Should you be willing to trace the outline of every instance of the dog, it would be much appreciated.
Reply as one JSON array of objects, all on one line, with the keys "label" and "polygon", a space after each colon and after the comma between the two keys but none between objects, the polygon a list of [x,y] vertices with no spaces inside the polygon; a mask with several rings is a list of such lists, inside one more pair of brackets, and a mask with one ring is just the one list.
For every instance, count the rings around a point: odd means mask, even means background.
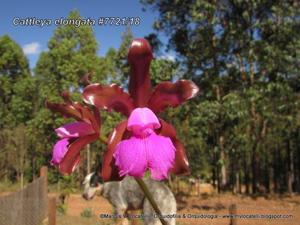
[{"label": "dog", "polygon": [[[128,211],[137,210],[142,210],[142,214],[145,225],[161,225],[161,223],[155,214],[154,210],[137,183],[134,178],[127,176],[121,181],[115,182],[103,182],[102,178],[96,173],[91,173],[86,176],[83,183],[84,187],[84,191],[82,197],[87,200],[91,200],[96,194],[98,192],[112,204],[117,215],[128,215]],[[173,194],[166,184],[162,182],[151,180],[153,179],[143,179],[157,204],[160,209],[163,216],[169,225],[176,225],[176,201]],[[121,225],[129,223],[123,217],[119,222]]]}]

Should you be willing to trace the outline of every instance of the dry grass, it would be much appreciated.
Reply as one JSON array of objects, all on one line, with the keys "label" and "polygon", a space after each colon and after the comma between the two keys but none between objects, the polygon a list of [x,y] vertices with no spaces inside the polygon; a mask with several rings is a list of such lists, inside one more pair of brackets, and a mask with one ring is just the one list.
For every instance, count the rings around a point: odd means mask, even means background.
[{"label": "dry grass", "polygon": [[[190,214],[193,215],[227,215],[230,204],[237,204],[237,214],[290,214],[294,217],[290,219],[239,219],[237,222],[238,225],[277,225],[281,224],[296,225],[300,225],[300,196],[286,197],[280,197],[276,196],[267,198],[263,197],[252,198],[247,196],[236,196],[229,194],[222,194],[224,195],[205,196],[199,197],[178,196],[178,214],[182,216]],[[83,200],[80,195],[71,195],[67,202],[68,208],[66,215],[61,215],[57,217],[58,225],[106,225],[115,224],[111,219],[100,219],[99,215],[103,213],[109,214],[113,214],[113,209],[106,199],[98,196],[90,201]],[[229,219],[196,219],[187,218],[183,219],[178,219],[176,224],[183,225],[196,225],[200,224],[211,225],[229,225]],[[89,218],[82,217],[81,214],[86,209],[90,209],[94,215]]]}]

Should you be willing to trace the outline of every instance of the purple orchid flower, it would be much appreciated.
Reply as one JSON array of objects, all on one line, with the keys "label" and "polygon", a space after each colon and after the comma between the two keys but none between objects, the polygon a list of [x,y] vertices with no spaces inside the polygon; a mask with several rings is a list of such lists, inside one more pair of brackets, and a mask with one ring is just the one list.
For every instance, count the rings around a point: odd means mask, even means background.
[{"label": "purple orchid flower", "polygon": [[60,127],[55,130],[60,140],[54,145],[52,158],[50,162],[53,165],[57,166],[62,174],[69,174],[73,172],[77,166],[80,160],[80,151],[88,144],[92,142],[97,140],[99,137],[101,123],[100,122],[100,115],[98,109],[94,108],[92,110],[87,106],[77,102],[72,102],[68,92],[63,92],[63,97],[66,103],[54,103],[46,102],[46,106],[54,112],[58,112],[62,114],[66,117],[71,117],[76,118],[77,122],[70,123]]},{"label": "purple orchid flower", "polygon": [[149,70],[150,64],[153,57],[151,48],[148,42],[144,39],[134,39],[129,50],[128,59],[131,68],[131,72],[129,84],[129,93],[124,92],[123,89],[115,84],[109,86],[98,84],[91,84],[86,87],[83,92],[83,98],[85,102],[101,109],[114,110],[128,117],[128,119],[118,124],[114,130],[109,136],[107,149],[103,157],[102,171],[101,173],[104,181],[117,180],[121,180],[126,174],[137,177],[142,177],[146,170],[150,169],[152,178],[159,180],[166,178],[170,171],[176,174],[189,174],[189,165],[184,147],[178,139],[174,127],[170,124],[161,119],[157,118],[156,114],[162,111],[169,106],[175,107],[187,100],[193,97],[198,93],[199,89],[192,81],[184,80],[180,80],[175,83],[165,82],[159,83],[153,91],[151,86]]}]

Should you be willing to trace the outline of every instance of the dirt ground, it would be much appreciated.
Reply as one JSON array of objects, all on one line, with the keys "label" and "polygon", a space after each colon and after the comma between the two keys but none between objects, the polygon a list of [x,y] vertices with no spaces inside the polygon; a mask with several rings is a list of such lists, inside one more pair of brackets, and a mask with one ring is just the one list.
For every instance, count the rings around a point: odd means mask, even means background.
[{"label": "dirt ground", "polygon": [[[203,224],[208,225],[230,225],[230,218],[224,218],[229,214],[229,208],[232,204],[236,204],[237,209],[236,214],[244,218],[240,218],[236,220],[236,225],[277,225],[281,224],[292,225],[300,225],[300,196],[286,197],[259,197],[255,198],[247,196],[241,196],[228,194],[216,195],[210,196],[192,197],[184,196],[177,196],[177,203],[178,209],[177,216],[183,217],[177,220],[177,225],[199,225]],[[90,201],[86,201],[78,194],[76,195],[71,195],[67,202],[67,210],[65,215],[57,215],[57,225],[104,225],[115,224],[111,219],[101,219],[99,215],[102,214],[113,214],[113,209],[106,199],[99,196],[97,196]],[[245,218],[251,216],[253,217],[260,215],[277,217],[280,216],[289,218],[267,218],[263,219],[259,218]],[[83,213],[87,211],[91,214],[87,215]],[[211,218],[216,216],[219,218]],[[143,224],[141,220],[139,224]]]}]

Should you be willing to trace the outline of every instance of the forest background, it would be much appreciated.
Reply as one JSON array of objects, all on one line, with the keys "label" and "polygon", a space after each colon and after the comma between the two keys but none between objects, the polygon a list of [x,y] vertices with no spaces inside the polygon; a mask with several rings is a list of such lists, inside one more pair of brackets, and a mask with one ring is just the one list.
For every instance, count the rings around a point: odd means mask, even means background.
[{"label": "forest background", "polygon": [[[192,176],[213,184],[219,192],[228,190],[238,193],[266,193],[300,192],[300,45],[300,7],[298,1],[237,0],[221,1],[187,0],[176,1],[166,0],[142,0],[145,9],[157,12],[159,16],[153,25],[156,31],[146,36],[153,48],[155,54],[159,55],[162,43],[157,34],[164,33],[168,38],[167,48],[177,53],[175,59],[157,57],[151,64],[151,80],[154,85],[162,81],[175,81],[179,79],[191,79],[201,88],[201,95],[190,102],[175,109],[171,108],[160,116],[173,123],[186,148],[191,168]],[[71,177],[62,177],[56,169],[49,164],[54,143],[57,139],[54,129],[71,120],[52,113],[45,106],[45,101],[62,102],[60,94],[65,90],[69,90],[74,100],[81,101],[80,94],[84,86],[80,81],[85,74],[90,73],[92,81],[107,84],[116,83],[127,89],[129,68],[127,62],[127,51],[133,37],[130,27],[123,33],[122,42],[119,48],[110,48],[104,57],[97,54],[99,45],[90,26],[58,26],[48,43],[48,50],[41,53],[34,69],[29,68],[28,60],[19,44],[7,35],[0,36],[0,179],[2,183],[20,182],[21,186],[35,178],[41,165],[49,165],[49,182],[53,184],[59,183],[73,187],[78,187],[86,173],[96,167],[101,160],[105,146],[99,142],[93,143],[82,154],[81,166]],[[101,131],[104,136],[108,136],[115,124],[123,118],[117,113],[110,114],[103,112],[102,116],[104,124]],[[70,19],[80,18],[79,11],[72,11],[69,15]]]}]

